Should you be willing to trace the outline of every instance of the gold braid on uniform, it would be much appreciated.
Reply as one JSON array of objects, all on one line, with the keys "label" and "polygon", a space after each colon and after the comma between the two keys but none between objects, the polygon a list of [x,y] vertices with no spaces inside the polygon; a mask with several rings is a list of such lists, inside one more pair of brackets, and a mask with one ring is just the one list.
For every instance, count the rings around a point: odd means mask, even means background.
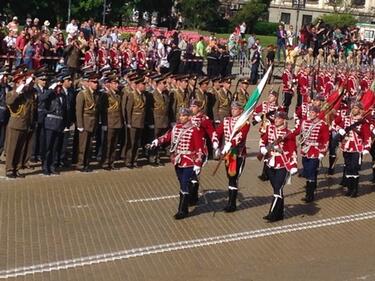
[{"label": "gold braid on uniform", "polygon": [[95,105],[95,99],[94,101],[93,96],[89,90],[85,90],[83,94],[85,102],[85,106],[84,110],[87,111],[94,109]]},{"label": "gold braid on uniform", "polygon": [[140,95],[137,91],[135,91],[133,92],[134,100],[134,109],[143,109],[145,106],[145,104],[143,100]]},{"label": "gold braid on uniform", "polygon": [[111,91],[109,91],[108,96],[108,109],[107,107],[108,112],[113,112],[118,111],[119,107],[119,102],[116,98]]},{"label": "gold braid on uniform", "polygon": [[8,106],[10,113],[11,117],[13,117],[17,118],[23,116],[25,113],[25,105],[23,104],[19,105],[18,105],[16,110],[13,110],[12,106]]}]

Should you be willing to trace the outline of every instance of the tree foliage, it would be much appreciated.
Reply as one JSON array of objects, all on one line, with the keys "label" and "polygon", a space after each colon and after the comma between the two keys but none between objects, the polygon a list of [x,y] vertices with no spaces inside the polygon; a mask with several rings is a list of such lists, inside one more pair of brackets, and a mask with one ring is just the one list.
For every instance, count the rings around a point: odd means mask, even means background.
[{"label": "tree foliage", "polygon": [[325,23],[329,25],[334,27],[337,26],[340,28],[347,26],[352,26],[356,24],[357,23],[357,19],[353,16],[350,14],[343,14],[335,13],[333,14],[326,14],[320,17],[323,21]]},{"label": "tree foliage", "polygon": [[220,16],[218,12],[220,4],[219,0],[184,0],[179,3],[178,8],[181,12],[185,20],[185,24],[191,27],[201,29],[206,29],[211,27],[213,22],[219,21]]},{"label": "tree foliage", "polygon": [[249,0],[235,16],[231,20],[233,24],[237,25],[243,23],[241,22],[245,22],[250,32],[252,32],[256,22],[260,19],[265,19],[267,15],[269,6],[270,4],[270,0]]}]

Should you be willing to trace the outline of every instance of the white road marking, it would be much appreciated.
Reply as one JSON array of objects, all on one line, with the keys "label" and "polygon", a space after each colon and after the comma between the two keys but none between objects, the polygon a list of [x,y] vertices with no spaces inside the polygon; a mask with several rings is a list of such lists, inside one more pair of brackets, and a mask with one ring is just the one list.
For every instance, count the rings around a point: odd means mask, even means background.
[{"label": "white road marking", "polygon": [[279,234],[288,233],[338,225],[358,221],[373,219],[375,218],[375,211],[371,211],[362,213],[307,222],[286,225],[230,234],[191,240],[182,241],[139,248],[137,248],[121,251],[70,259],[53,262],[20,267],[0,271],[0,279],[5,279],[28,275],[37,273],[41,273],[73,268],[109,262],[154,254],[176,251],[180,250],[207,246],[257,238],[270,236]]},{"label": "white road marking", "polygon": [[[135,203],[146,202],[162,200],[177,198],[179,198],[179,195],[169,195],[165,196],[153,197],[147,198],[133,199],[125,201],[128,203]],[[214,193],[219,192],[217,191],[208,190],[203,193],[199,193],[200,197],[201,196],[205,194]]]}]

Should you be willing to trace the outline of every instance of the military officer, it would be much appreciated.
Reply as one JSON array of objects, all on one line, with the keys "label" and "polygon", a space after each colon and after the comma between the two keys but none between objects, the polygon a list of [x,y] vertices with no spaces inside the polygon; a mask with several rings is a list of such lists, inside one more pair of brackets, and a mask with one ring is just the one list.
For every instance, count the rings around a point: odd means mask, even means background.
[{"label": "military officer", "polygon": [[9,118],[9,110],[6,104],[6,99],[7,93],[11,91],[11,87],[8,84],[8,77],[9,73],[7,69],[4,68],[0,70],[0,156],[1,156],[4,150],[5,139],[6,133],[6,128]]},{"label": "military officer", "polygon": [[177,77],[178,85],[177,89],[173,92],[173,96],[172,109],[175,120],[179,120],[178,115],[180,107],[181,108],[187,108],[189,104],[189,93],[188,89],[189,83],[189,76],[185,75],[184,75]]},{"label": "military officer", "polygon": [[6,99],[6,103],[10,111],[10,117],[7,130],[6,161],[5,169],[6,171],[6,176],[10,178],[23,177],[23,175],[19,173],[19,169],[23,167],[23,159],[28,143],[27,144],[29,128],[31,128],[34,117],[34,109],[36,105],[35,95],[32,82],[33,78],[29,77],[25,74],[19,74],[13,77],[14,89],[8,93]]},{"label": "military officer", "polygon": [[242,104],[246,104],[250,96],[250,95],[247,90],[248,90],[250,83],[248,79],[243,78],[239,80],[239,88],[237,91],[234,95],[234,100],[237,101]]},{"label": "military officer", "polygon": [[91,172],[92,170],[89,166],[90,159],[90,155],[91,141],[97,123],[98,113],[98,96],[96,93],[98,87],[98,83],[99,75],[94,73],[86,73],[82,80],[82,90],[77,94],[76,101],[76,108],[77,128],[79,132],[79,144],[78,163],[78,167],[81,172]]},{"label": "military officer", "polygon": [[215,103],[213,109],[214,120],[216,124],[223,122],[224,118],[229,116],[231,111],[232,94],[230,91],[231,84],[232,80],[230,77],[226,77],[221,80],[221,89],[216,92]]}]

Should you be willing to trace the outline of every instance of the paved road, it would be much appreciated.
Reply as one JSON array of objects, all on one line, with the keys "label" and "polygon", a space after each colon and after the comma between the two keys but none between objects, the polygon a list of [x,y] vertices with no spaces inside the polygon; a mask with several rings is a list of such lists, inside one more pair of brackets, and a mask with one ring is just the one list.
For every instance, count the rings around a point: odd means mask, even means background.
[{"label": "paved road", "polygon": [[110,172],[102,170],[89,174],[70,171],[56,177],[44,177],[37,175],[38,169],[25,179],[10,180],[0,179],[0,279],[19,280],[186,280],[375,280],[375,187],[370,181],[370,164],[366,162],[363,168],[359,197],[354,199],[343,196],[344,190],[338,185],[340,173],[331,178],[325,176],[326,168],[321,170],[317,201],[311,204],[304,204],[301,200],[304,194],[302,178],[294,177],[291,184],[285,188],[286,200],[286,220],[271,224],[261,218],[268,212],[272,190],[270,185],[256,179],[262,165],[254,158],[258,141],[256,130],[251,130],[247,143],[250,153],[240,184],[239,210],[229,215],[221,211],[226,203],[226,180],[223,166],[214,178],[211,174],[217,162],[209,162],[201,174],[201,197],[198,207],[190,209],[193,216],[181,221],[174,221],[173,216],[176,210],[178,188],[172,165],[168,164],[164,167],[154,168],[146,166],[139,169]]}]

